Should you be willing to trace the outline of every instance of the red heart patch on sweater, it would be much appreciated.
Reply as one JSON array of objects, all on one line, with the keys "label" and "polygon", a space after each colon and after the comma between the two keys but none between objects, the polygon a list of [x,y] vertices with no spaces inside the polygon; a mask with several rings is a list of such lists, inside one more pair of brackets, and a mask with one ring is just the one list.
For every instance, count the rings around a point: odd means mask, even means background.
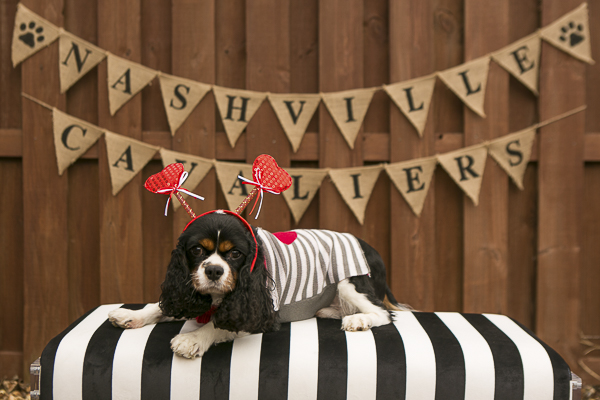
[{"label": "red heart patch on sweater", "polygon": [[162,171],[149,177],[145,182],[144,187],[148,190],[156,194],[159,190],[172,188],[178,185],[181,177],[184,171],[184,166],[180,163],[173,163],[164,168]]},{"label": "red heart patch on sweater", "polygon": [[270,189],[275,192],[280,193],[288,189],[292,183],[292,178],[283,168],[279,167],[277,163],[273,157],[269,155],[263,154],[256,158],[253,164],[253,180],[260,183],[265,187]]}]

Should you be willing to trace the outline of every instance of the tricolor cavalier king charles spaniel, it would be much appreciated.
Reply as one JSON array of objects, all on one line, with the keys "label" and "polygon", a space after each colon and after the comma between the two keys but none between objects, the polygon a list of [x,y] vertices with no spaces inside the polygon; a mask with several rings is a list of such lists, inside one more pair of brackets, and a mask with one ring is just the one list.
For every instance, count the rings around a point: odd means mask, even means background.
[{"label": "tricolor cavalier king charles spaniel", "polygon": [[220,210],[204,214],[193,220],[179,237],[177,246],[173,251],[162,289],[159,303],[149,305],[140,310],[117,309],[109,313],[109,320],[116,326],[124,328],[136,328],[160,322],[196,318],[205,324],[195,331],[176,335],[171,342],[172,350],[178,355],[189,358],[202,356],[211,345],[253,333],[277,330],[280,323],[316,317],[341,319],[341,329],[348,331],[360,331],[391,323],[393,310],[407,310],[411,308],[397,302],[386,283],[385,266],[379,254],[365,242],[351,235],[321,230],[300,230],[274,234],[251,226],[237,214]]}]

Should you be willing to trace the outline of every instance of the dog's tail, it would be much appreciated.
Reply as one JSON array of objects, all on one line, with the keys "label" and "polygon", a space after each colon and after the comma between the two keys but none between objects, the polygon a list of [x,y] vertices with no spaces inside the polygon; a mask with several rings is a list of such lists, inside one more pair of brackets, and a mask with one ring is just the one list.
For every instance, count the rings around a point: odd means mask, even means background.
[{"label": "dog's tail", "polygon": [[415,311],[410,305],[400,303],[397,301],[392,293],[390,288],[386,284],[386,293],[383,302],[387,310],[392,311]]}]

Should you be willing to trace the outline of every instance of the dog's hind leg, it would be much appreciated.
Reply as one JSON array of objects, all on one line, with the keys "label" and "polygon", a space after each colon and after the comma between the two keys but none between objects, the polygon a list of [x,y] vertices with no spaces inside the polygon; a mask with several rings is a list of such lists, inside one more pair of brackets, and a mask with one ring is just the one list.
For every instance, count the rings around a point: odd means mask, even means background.
[{"label": "dog's hind leg", "polygon": [[342,322],[342,329],[348,331],[363,331],[375,327],[387,324],[391,322],[391,315],[386,309],[382,301],[376,298],[373,291],[367,276],[361,276],[344,280],[338,283],[338,294],[343,315]]}]

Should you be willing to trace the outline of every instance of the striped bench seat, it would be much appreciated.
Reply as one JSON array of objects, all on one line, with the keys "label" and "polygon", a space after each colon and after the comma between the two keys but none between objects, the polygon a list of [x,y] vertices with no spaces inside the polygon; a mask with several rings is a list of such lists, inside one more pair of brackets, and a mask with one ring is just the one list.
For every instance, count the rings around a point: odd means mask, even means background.
[{"label": "striped bench seat", "polygon": [[44,400],[99,399],[328,399],[492,400],[527,399],[546,400],[571,399],[574,385],[569,367],[560,356],[526,329],[506,316],[485,314],[398,312],[394,323],[364,332],[345,332],[340,329],[340,321],[314,318],[282,325],[280,331],[253,335],[211,347],[203,357],[191,360],[173,355],[168,343],[176,334],[196,329],[200,326],[195,320],[156,324],[133,330],[123,330],[112,326],[107,319],[108,312],[119,307],[138,309],[146,305],[101,305],[90,311],[49,342],[42,354],[38,370],[39,390],[34,396]]}]

